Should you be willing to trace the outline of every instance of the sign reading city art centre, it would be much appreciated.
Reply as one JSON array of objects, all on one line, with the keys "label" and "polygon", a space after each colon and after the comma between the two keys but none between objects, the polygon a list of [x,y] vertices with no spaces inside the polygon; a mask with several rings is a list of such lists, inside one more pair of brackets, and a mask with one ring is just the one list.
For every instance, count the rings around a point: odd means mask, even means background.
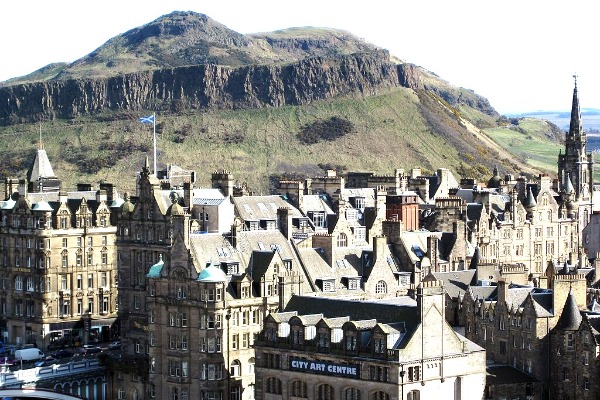
[{"label": "sign reading city art centre", "polygon": [[318,374],[339,376],[343,377],[360,378],[360,366],[355,364],[340,364],[328,362],[301,359],[297,358],[290,358],[290,370]]}]

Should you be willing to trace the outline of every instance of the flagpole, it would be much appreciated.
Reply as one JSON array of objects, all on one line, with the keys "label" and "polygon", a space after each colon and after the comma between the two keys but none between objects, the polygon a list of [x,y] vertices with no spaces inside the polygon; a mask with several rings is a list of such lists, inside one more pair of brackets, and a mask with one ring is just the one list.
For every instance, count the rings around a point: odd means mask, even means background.
[{"label": "flagpole", "polygon": [[156,134],[156,120],[155,111],[153,114],[153,160],[154,174],[157,178],[157,155]]}]

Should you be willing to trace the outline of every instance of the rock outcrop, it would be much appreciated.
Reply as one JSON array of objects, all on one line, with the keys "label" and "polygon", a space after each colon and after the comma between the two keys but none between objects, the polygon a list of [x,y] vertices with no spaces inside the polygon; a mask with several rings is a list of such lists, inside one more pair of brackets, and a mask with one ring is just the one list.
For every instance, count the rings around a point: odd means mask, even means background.
[{"label": "rock outcrop", "polygon": [[144,110],[169,111],[176,107],[180,109],[237,109],[307,104],[313,101],[351,94],[372,95],[381,89],[402,86],[422,90],[419,68],[410,64],[393,64],[386,50],[333,57],[317,57],[305,59],[296,63],[280,66],[274,65],[250,66],[235,68],[213,65],[200,65],[134,73],[109,78],[89,80],[80,79],[60,80],[0,87],[0,124],[4,125],[58,118],[71,118],[108,111],[140,111]]}]

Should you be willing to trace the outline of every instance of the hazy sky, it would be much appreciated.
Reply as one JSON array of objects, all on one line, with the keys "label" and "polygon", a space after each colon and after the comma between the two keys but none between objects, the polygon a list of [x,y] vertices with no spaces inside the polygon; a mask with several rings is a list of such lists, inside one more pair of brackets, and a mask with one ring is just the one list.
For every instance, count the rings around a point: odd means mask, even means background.
[{"label": "hazy sky", "polygon": [[595,1],[583,0],[558,1],[518,0],[428,0],[372,0],[368,1],[308,0],[287,1],[283,0],[151,0],[141,1],[119,0],[88,1],[76,0],[0,0],[0,81],[27,74],[52,62],[71,62],[89,53],[114,36],[176,10],[201,12],[240,33],[266,32],[290,27],[311,26],[344,29],[376,45],[387,49],[402,60],[422,66],[454,85],[470,89],[487,98],[500,113],[570,109],[574,74],[578,74],[578,86],[582,108],[600,108],[600,79],[597,48],[599,8]]}]

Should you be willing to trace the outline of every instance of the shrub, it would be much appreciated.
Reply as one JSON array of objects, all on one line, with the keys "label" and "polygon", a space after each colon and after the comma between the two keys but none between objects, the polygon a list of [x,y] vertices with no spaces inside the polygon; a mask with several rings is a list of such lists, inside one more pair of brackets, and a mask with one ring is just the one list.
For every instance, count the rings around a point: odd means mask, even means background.
[{"label": "shrub", "polygon": [[318,120],[302,126],[299,133],[297,135],[298,140],[302,143],[310,145],[318,143],[322,141],[333,141],[350,133],[355,132],[355,127],[353,123],[345,119],[335,116],[325,120]]}]

